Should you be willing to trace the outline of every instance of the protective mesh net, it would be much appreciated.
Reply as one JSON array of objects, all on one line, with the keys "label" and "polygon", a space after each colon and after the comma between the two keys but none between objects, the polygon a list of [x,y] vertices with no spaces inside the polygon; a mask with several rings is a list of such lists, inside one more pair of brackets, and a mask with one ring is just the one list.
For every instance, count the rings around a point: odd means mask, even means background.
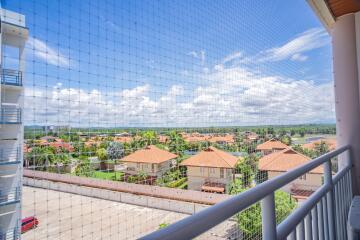
[{"label": "protective mesh net", "polygon": [[[21,237],[25,239],[134,239],[154,231],[279,175],[335,148],[335,138],[330,41],[328,36],[305,1],[227,1],[105,0],[2,1],[1,118],[1,175],[1,203],[12,203],[1,208],[1,224],[1,234],[9,239]],[[259,203],[201,235],[199,239],[261,239],[261,216]],[[320,167],[292,182],[275,194],[277,219],[281,221],[323,184],[323,169]],[[21,217],[18,202],[21,198]],[[336,173],[337,165],[335,160],[333,166]]]}]

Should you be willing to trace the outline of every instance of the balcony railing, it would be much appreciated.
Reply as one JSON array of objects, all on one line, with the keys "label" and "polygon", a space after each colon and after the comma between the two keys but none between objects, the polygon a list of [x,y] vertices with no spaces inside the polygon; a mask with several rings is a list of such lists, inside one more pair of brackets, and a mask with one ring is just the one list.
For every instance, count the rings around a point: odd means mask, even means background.
[{"label": "balcony railing", "polygon": [[15,106],[3,106],[1,107],[0,116],[0,124],[21,124],[21,120],[22,114],[21,109]]},{"label": "balcony railing", "polygon": [[20,239],[20,236],[19,227],[16,227],[4,233],[1,233],[0,231],[0,240],[15,240]]},{"label": "balcony railing", "polygon": [[[347,145],[317,158],[304,165],[258,185],[249,190],[217,204],[191,216],[177,222],[163,229],[154,232],[141,239],[192,239],[221,223],[261,200],[262,228],[262,238],[271,240],[278,239],[311,239],[346,239],[346,218],[350,205],[352,197],[351,180],[351,172],[352,164],[348,155],[348,161],[345,167],[341,169],[333,176],[331,168],[331,159],[344,152],[349,153],[350,148]],[[275,215],[275,202],[274,197],[275,191],[281,188],[320,165],[324,166],[324,184],[315,192],[283,221],[277,225]]]},{"label": "balcony railing", "polygon": [[17,86],[22,86],[22,72],[17,70],[7,69],[2,69],[1,76],[1,84]]},{"label": "balcony railing", "polygon": [[20,201],[20,195],[21,197],[20,191],[20,187],[13,187],[15,188],[7,189],[2,189],[0,192],[0,206],[16,203]]},{"label": "balcony railing", "polygon": [[0,165],[12,164],[16,164],[21,162],[20,155],[20,147],[15,147],[17,148],[12,147],[14,148],[0,148]]}]

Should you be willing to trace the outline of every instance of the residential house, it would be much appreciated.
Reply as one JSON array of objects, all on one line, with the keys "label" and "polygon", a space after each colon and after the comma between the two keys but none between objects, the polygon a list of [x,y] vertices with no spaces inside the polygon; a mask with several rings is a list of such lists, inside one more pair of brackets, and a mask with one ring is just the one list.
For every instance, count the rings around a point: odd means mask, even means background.
[{"label": "residential house", "polygon": [[210,147],[205,150],[183,161],[180,165],[187,167],[188,189],[194,190],[224,193],[227,185],[233,181],[234,177],[234,173],[235,167],[239,159],[230,154],[220,150],[214,147]]},{"label": "residential house", "polygon": [[310,150],[314,150],[316,147],[316,145],[318,145],[322,143],[322,142],[326,143],[330,151],[335,150],[336,148],[336,139],[334,138],[329,138],[325,139],[322,139],[308,143],[302,145],[302,147]]},{"label": "residential house", "polygon": [[223,136],[211,136],[206,140],[212,143],[216,143],[222,145],[233,144],[235,143],[235,139],[234,135],[228,134],[227,134]]},{"label": "residential house", "polygon": [[[262,180],[272,179],[288,171],[305,164],[312,159],[290,148],[286,148],[286,149],[272,153],[262,157],[259,161],[259,170],[263,173],[264,179]],[[291,194],[295,197],[299,199],[306,197],[321,186],[323,182],[323,166],[318,167],[313,169],[299,178],[286,185],[283,189]]]},{"label": "residential house", "polygon": [[262,155],[265,155],[270,154],[274,152],[280,151],[285,149],[289,147],[288,146],[280,141],[273,139],[270,140],[258,145],[256,148],[256,150],[262,153]]},{"label": "residential house", "polygon": [[138,150],[131,154],[121,159],[121,162],[126,164],[124,172],[131,175],[136,175],[140,173],[144,173],[149,176],[156,177],[161,177],[166,171],[170,170],[172,166],[176,164],[176,160],[175,160],[178,156],[170,152],[161,149],[153,145],[145,147],[146,148]]}]

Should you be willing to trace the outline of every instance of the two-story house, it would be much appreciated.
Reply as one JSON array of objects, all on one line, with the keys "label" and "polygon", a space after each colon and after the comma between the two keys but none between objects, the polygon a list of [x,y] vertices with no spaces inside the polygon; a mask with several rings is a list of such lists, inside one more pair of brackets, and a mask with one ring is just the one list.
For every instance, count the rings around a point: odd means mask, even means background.
[{"label": "two-story house", "polygon": [[[259,167],[260,173],[263,178],[262,180],[272,179],[283,173],[305,164],[312,159],[290,148],[288,148],[283,150],[272,153],[262,157],[259,161]],[[313,169],[304,175],[288,184],[283,189],[288,192],[292,194],[295,198],[300,199],[306,198],[308,196],[314,191],[320,187],[323,183],[323,166],[318,167]]]},{"label": "two-story house", "polygon": [[261,152],[262,155],[265,155],[288,148],[288,146],[280,141],[273,139],[272,139],[258,145],[256,148],[257,151]]},{"label": "two-story house", "polygon": [[125,157],[120,160],[125,166],[123,172],[132,175],[137,175],[140,173],[144,173],[150,176],[156,177],[160,177],[174,165],[177,163],[175,159],[179,156],[170,152],[161,149],[153,145],[145,147],[146,148],[138,150],[131,154]]},{"label": "two-story house", "polygon": [[214,147],[210,147],[205,150],[183,161],[180,165],[187,167],[188,189],[202,191],[224,193],[227,185],[233,181],[234,177],[234,173],[235,167],[238,161],[238,158],[230,154],[220,150]]}]

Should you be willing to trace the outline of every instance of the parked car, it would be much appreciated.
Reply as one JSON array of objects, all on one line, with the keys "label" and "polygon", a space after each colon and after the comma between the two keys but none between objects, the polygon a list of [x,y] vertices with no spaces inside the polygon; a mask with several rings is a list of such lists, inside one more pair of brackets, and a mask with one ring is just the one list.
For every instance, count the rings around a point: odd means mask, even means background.
[{"label": "parked car", "polygon": [[32,216],[31,217],[27,217],[22,219],[21,233],[23,233],[29,230],[37,227],[39,223],[38,219],[36,217]]}]

